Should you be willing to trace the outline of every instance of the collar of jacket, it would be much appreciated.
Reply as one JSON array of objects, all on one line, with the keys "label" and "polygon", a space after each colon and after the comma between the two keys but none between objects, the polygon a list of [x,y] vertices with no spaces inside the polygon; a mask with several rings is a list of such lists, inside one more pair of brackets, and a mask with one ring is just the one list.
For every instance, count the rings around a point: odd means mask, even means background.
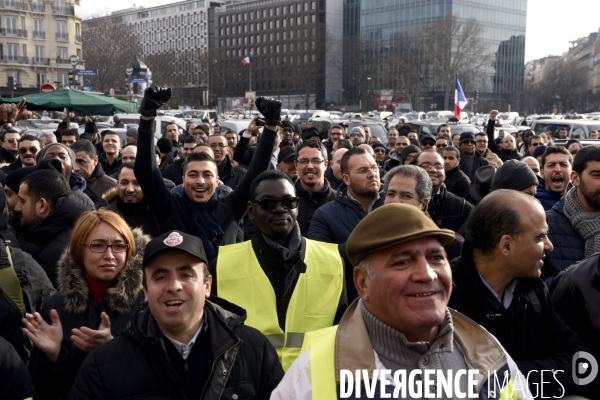
[{"label": "collar of jacket", "polygon": [[219,178],[222,179],[227,176],[229,176],[233,174],[232,169],[233,171],[233,165],[230,160],[228,155],[226,155],[221,164],[221,165],[217,166],[219,175]]},{"label": "collar of jacket", "polygon": [[[136,246],[136,252],[126,263],[124,267],[117,277],[116,282],[107,292],[109,310],[122,314],[129,312],[142,289],[142,262],[144,250],[151,237],[145,234],[139,227],[132,230]],[[58,286],[64,297],[65,308],[68,312],[80,314],[86,310],[91,295],[90,289],[81,266],[75,265],[68,246],[58,263]]]},{"label": "collar of jacket", "polygon": [[295,184],[297,196],[300,197],[304,197],[309,199],[312,197],[323,198],[328,196],[331,189],[330,185],[327,179],[324,178],[324,182],[323,186],[320,190],[316,192],[310,193],[304,188],[299,178]]},{"label": "collar of jacket", "polygon": [[333,174],[332,168],[330,167],[328,167],[325,171],[324,176],[327,181],[331,183],[332,182],[338,183],[337,184],[338,187],[344,182],[342,181],[337,180]]},{"label": "collar of jacket", "polygon": [[[446,177],[453,175],[458,173],[458,171],[461,171],[459,165],[456,166],[456,167],[448,171],[445,171],[446,175]],[[444,183],[443,186],[445,186]]]},{"label": "collar of jacket", "polygon": [[[359,369],[368,371],[370,377],[376,368],[374,351],[371,344],[359,305],[360,299],[356,299],[348,308],[341,319],[336,333],[335,346],[335,374],[337,383],[339,384],[340,370],[345,369],[353,371]],[[499,371],[507,362],[507,358],[502,347],[494,337],[473,321],[454,310],[450,309],[454,331],[454,340],[461,351],[468,365],[472,368],[481,371]]]},{"label": "collar of jacket", "polygon": [[16,157],[9,151],[2,147],[0,149],[0,155],[4,158],[4,162],[8,164],[12,163],[17,157]]},{"label": "collar of jacket", "polygon": [[106,164],[106,165],[110,165],[112,166],[114,164],[122,161],[122,150],[119,150],[117,158],[116,157],[112,164],[110,163],[109,162],[106,156],[106,153],[104,152],[100,154],[100,162]]},{"label": "collar of jacket", "polygon": [[[92,173],[90,178],[89,181],[92,181],[104,175],[105,175],[105,173],[100,162],[98,162],[93,172]],[[95,179],[90,179],[93,178]]]}]

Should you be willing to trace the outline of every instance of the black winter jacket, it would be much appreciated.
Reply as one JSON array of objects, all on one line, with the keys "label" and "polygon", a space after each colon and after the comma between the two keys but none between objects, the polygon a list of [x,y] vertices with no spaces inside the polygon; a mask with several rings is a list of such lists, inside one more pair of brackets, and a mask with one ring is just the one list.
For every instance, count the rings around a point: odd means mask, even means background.
[{"label": "black winter jacket", "polygon": [[322,206],[332,201],[335,197],[336,191],[331,188],[329,182],[325,179],[323,188],[319,191],[311,194],[305,190],[299,179],[295,184],[296,194],[299,199],[297,221],[299,225],[301,234],[302,236],[306,237],[308,233],[310,223],[316,210]]},{"label": "black winter jacket", "polygon": [[0,398],[4,400],[22,400],[33,396],[35,391],[32,380],[25,364],[10,343],[6,341],[3,337],[0,337]]},{"label": "black winter jacket", "polygon": [[29,368],[36,388],[36,399],[63,399],[67,397],[80,367],[89,353],[75,347],[70,339],[72,329],[84,326],[97,330],[101,321],[100,314],[105,311],[109,317],[113,336],[119,334],[126,326],[130,318],[135,312],[136,307],[144,301],[144,294],[142,290],[142,260],[145,247],[151,238],[137,229],[133,229],[136,246],[136,253],[126,263],[113,286],[108,290],[102,303],[95,305],[88,283],[82,270],[84,266],[76,266],[68,248],[59,261],[59,277],[60,291],[43,304],[42,316],[46,322],[51,323],[50,310],[55,309],[59,315],[63,331],[63,340],[59,358],[56,362],[49,360],[39,349],[34,348]]},{"label": "black winter jacket", "polygon": [[[154,151],[154,142],[152,132],[153,120],[140,120],[138,131],[138,152],[134,169],[135,174],[148,202],[148,204],[158,223],[160,232],[164,233],[171,230],[178,230],[189,234],[196,235],[195,228],[191,219],[191,214],[184,204],[180,195],[170,192],[166,187],[155,160]],[[239,222],[246,210],[249,199],[249,188],[252,181],[260,172],[267,170],[275,140],[276,133],[265,128],[257,151],[257,155],[237,189],[229,195],[220,198],[212,212],[224,233],[220,245],[236,243]]]},{"label": "black winter jacket", "polygon": [[503,149],[499,149],[495,141],[495,121],[490,119],[486,127],[486,131],[488,138],[488,148],[493,152],[504,162],[512,159],[521,161],[523,157],[519,154],[517,150],[507,151]]},{"label": "black winter jacket", "polygon": [[99,155],[99,164],[101,164],[103,171],[104,169],[105,174],[110,176],[111,175],[118,172],[123,163],[122,162],[122,156],[119,151],[119,154],[117,158],[116,158],[112,164],[109,163],[105,153],[104,152]]},{"label": "black winter jacket", "polygon": [[0,164],[10,164],[14,161],[18,158],[14,156],[11,152],[7,150],[2,147],[0,147]]},{"label": "black winter jacket", "polygon": [[546,212],[546,220],[548,227],[548,237],[554,247],[553,251],[547,252],[542,271],[546,279],[547,284],[550,285],[553,279],[563,270],[569,266],[585,258],[585,242],[579,233],[573,227],[570,221],[564,214],[564,196],[550,210]]},{"label": "black winter jacket", "polygon": [[3,166],[0,170],[6,174],[8,174],[13,171],[23,167],[22,163],[19,157],[13,161],[13,162],[8,165]]},{"label": "black winter jacket", "polygon": [[464,198],[469,195],[470,181],[469,177],[462,171],[461,171],[459,165],[450,171],[446,171],[446,177],[444,181],[444,184],[449,192],[459,197]]},{"label": "black winter jacket", "polygon": [[[93,351],[83,365],[74,385],[69,398],[73,400],[128,399],[191,399],[174,365],[183,364],[183,359],[177,354],[169,359],[167,347],[170,342],[160,331],[148,307],[139,309],[121,336],[114,339]],[[221,399],[269,399],[270,395],[284,375],[275,350],[260,332],[243,324],[246,314],[244,310],[224,300],[212,296],[210,301],[205,301],[204,312],[208,328],[202,340],[207,342],[195,343],[185,365],[192,364],[191,357],[199,357],[194,348],[206,343],[212,351],[212,356],[205,359],[204,369],[211,371],[209,377],[202,376],[206,381],[200,399],[212,400]]]},{"label": "black winter jacket", "polygon": [[159,227],[157,222],[149,207],[145,198],[136,203],[124,203],[120,198],[118,192],[118,188],[114,188],[114,189],[104,194],[104,198],[109,202],[109,208],[119,213],[127,223],[131,229],[138,227],[151,236],[156,237],[160,235]]},{"label": "black winter jacket", "polygon": [[227,186],[234,190],[238,187],[247,171],[247,169],[242,167],[233,165],[230,160],[228,155],[226,156],[221,165],[218,166],[219,180],[223,182]]},{"label": "black winter jacket", "polygon": [[465,171],[469,171],[468,164],[467,165],[468,159],[463,154],[461,150],[461,156],[459,166],[461,170],[468,176],[470,180],[473,180],[475,174],[478,169],[484,166],[489,165],[489,161],[481,156],[476,150],[473,155],[472,163],[470,167],[470,175]]},{"label": "black winter jacket", "polygon": [[22,250],[30,254],[40,265],[44,270],[55,287],[58,287],[57,268],[57,264],[63,252],[69,243],[73,226],[75,222],[82,213],[86,211],[91,211],[95,209],[93,203],[87,195],[80,191],[73,191],[68,195],[57,200],[54,208],[47,217],[30,227],[20,236],[19,241]]},{"label": "black winter jacket", "polygon": [[176,184],[174,185],[181,185],[183,182],[183,169],[182,165],[184,162],[183,158],[179,158],[172,163],[167,166],[162,170],[162,174],[163,178],[170,180]]},{"label": "black winter jacket", "polygon": [[433,195],[431,200],[428,205],[427,211],[438,227],[452,230],[456,232],[460,230],[460,229],[467,220],[472,209],[474,208],[472,204],[465,200],[449,192],[443,184],[440,189],[440,193]]},{"label": "black winter jacket", "polygon": [[572,358],[577,351],[590,351],[572,329],[567,326],[554,309],[546,286],[541,278],[519,278],[513,293],[513,299],[510,307],[512,311],[507,310],[484,284],[475,266],[472,245],[466,241],[463,246],[462,256],[451,261],[453,284],[452,294],[448,306],[455,309],[475,321],[496,337],[517,364],[521,372],[526,376],[531,372],[528,378],[533,395],[542,381],[541,370],[564,370],[555,375],[565,389],[566,393],[561,392],[561,387],[551,375],[544,374],[544,395],[560,397],[564,395],[580,395],[592,398],[599,398],[593,385],[581,386],[575,385],[572,378]]},{"label": "black winter jacket", "polygon": [[328,167],[325,172],[324,175],[325,179],[329,182],[331,189],[335,190],[336,191],[343,182],[336,179],[334,175],[331,167]]},{"label": "black winter jacket", "polygon": [[584,343],[589,346],[596,358],[600,359],[600,344],[597,339],[600,335],[600,315],[597,310],[600,303],[600,255],[596,254],[562,271],[553,281],[550,290],[554,307],[566,323],[577,333]]}]

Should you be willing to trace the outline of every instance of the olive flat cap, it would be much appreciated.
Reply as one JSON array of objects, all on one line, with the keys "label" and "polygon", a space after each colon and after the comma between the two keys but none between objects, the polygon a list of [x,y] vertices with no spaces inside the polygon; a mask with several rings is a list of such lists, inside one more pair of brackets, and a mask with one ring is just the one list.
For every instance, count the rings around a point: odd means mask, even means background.
[{"label": "olive flat cap", "polygon": [[450,243],[456,238],[453,231],[439,228],[434,222],[415,206],[398,203],[393,203],[382,206],[370,213],[359,222],[349,237],[346,246],[346,251],[352,266],[356,266],[359,262],[372,253],[381,249],[416,239],[432,236],[437,237],[443,245]]}]

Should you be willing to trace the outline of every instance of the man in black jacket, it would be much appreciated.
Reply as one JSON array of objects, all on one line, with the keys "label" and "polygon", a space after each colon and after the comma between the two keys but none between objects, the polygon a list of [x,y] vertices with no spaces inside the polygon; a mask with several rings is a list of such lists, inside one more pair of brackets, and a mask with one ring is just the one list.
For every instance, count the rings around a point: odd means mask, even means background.
[{"label": "man in black jacket", "polygon": [[219,180],[234,190],[236,189],[242,180],[246,172],[245,168],[233,165],[230,159],[228,143],[226,137],[216,134],[218,135],[211,135],[208,139],[208,144],[213,151],[214,155],[214,159],[217,165],[219,177]]},{"label": "man in black jacket", "polygon": [[299,179],[297,180],[295,185],[297,195],[299,199],[298,214],[298,222],[302,236],[307,236],[309,225],[316,210],[323,205],[333,200],[336,192],[331,188],[329,183],[324,177],[327,159],[326,150],[319,141],[307,140],[300,144],[296,149],[296,161]]},{"label": "man in black jacket", "polygon": [[438,227],[446,229],[450,229],[456,232],[463,226],[473,208],[472,204],[448,191],[443,183],[445,179],[445,172],[442,158],[434,149],[428,149],[416,155],[414,164],[426,170],[430,177],[432,182],[432,198],[426,210]]},{"label": "man in black jacket", "polygon": [[533,197],[517,191],[501,189],[493,192],[486,196],[470,215],[466,229],[466,239],[461,257],[451,262],[454,285],[449,306],[466,315],[495,336],[515,361],[522,373],[528,377],[528,383],[534,396],[543,389],[544,396],[559,398],[569,394],[598,398],[595,385],[579,386],[572,380],[572,361],[576,352],[589,350],[580,340],[575,332],[568,327],[555,311],[540,272],[546,252],[551,251],[553,247],[547,236],[548,229],[543,208]]},{"label": "man in black jacket", "polygon": [[182,151],[182,157],[180,157],[163,169],[162,174],[163,178],[169,179],[177,185],[181,185],[183,182],[183,169],[182,165],[188,158],[200,141],[197,137],[193,136],[187,136],[184,140]]},{"label": "man in black jacket", "polygon": [[17,159],[18,153],[18,142],[20,138],[20,133],[15,130],[9,129],[0,137],[1,141],[0,154],[0,165],[9,165]]},{"label": "man in black jacket", "polygon": [[476,140],[474,134],[470,132],[465,132],[461,134],[459,146],[461,155],[459,164],[461,170],[468,176],[470,180],[473,180],[476,172],[481,166],[489,165],[489,161],[484,158],[476,151],[475,152]]},{"label": "man in black jacket", "polygon": [[275,351],[264,336],[254,329],[244,325],[245,310],[223,300],[210,296],[212,280],[207,268],[208,260],[200,239],[182,232],[170,231],[148,243],[144,253],[143,285],[147,306],[140,309],[122,334],[92,352],[81,367],[70,394],[70,399],[117,399],[162,397],[173,399],[267,399],[284,375]]},{"label": "man in black jacket", "polygon": [[505,135],[502,141],[502,148],[498,148],[495,139],[495,119],[498,114],[498,110],[491,110],[486,128],[486,132],[488,137],[488,146],[491,151],[497,154],[500,159],[504,162],[512,159],[521,161],[522,157],[517,150],[515,138],[511,135]]},{"label": "man in black jacket", "polygon": [[445,179],[444,183],[448,191],[459,197],[464,198],[468,195],[471,181],[467,175],[460,170],[460,150],[453,146],[449,146],[443,150],[442,156],[444,160]]},{"label": "man in black jacket", "polygon": [[119,135],[111,131],[103,131],[101,136],[103,152],[99,153],[99,162],[106,174],[110,176],[118,171],[122,164],[122,158],[121,151],[122,143]]},{"label": "man in black jacket", "polygon": [[[171,89],[152,87],[147,89],[140,107],[141,118],[138,130],[138,150],[134,170],[135,174],[162,232],[177,229],[189,234],[198,235],[203,241],[209,258],[216,257],[219,245],[236,243],[239,222],[244,214],[249,197],[249,188],[252,181],[259,173],[267,169],[274,145],[277,126],[280,122],[281,102],[259,97],[256,102],[258,108],[265,117],[267,121],[260,143],[257,147],[256,155],[237,190],[226,196],[218,198],[215,191],[218,184],[218,170],[213,158],[203,153],[194,153],[189,156],[187,164],[184,168],[183,186],[175,189],[176,193],[172,193],[166,187],[155,160],[152,130],[154,116],[158,108],[167,102],[171,94]],[[255,130],[259,129],[253,121],[248,129]]]}]

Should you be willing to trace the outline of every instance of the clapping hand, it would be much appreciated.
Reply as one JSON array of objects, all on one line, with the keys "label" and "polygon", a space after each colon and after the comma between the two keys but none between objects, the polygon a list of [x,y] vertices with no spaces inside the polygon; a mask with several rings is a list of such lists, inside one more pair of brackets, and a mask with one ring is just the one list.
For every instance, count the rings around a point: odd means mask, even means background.
[{"label": "clapping hand", "polygon": [[57,361],[59,356],[63,337],[62,326],[57,311],[53,309],[50,311],[51,325],[47,323],[38,312],[31,314],[27,314],[26,318],[21,319],[24,326],[22,329],[25,335],[30,339],[32,343],[42,351],[50,360]]},{"label": "clapping hand", "polygon": [[79,329],[73,329],[71,339],[74,345],[83,351],[90,352],[97,347],[113,338],[110,328],[111,326],[108,315],[104,312],[101,313],[101,322],[97,331],[87,327],[82,327]]}]

